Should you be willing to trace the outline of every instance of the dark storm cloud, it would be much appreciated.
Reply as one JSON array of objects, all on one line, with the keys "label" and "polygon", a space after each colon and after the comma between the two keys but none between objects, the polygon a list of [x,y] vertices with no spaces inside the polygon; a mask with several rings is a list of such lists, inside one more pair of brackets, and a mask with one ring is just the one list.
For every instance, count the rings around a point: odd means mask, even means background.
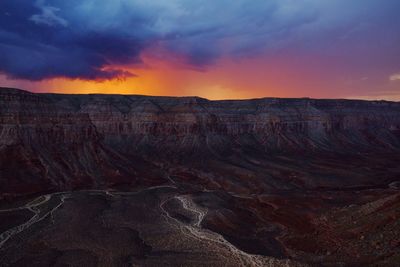
[{"label": "dark storm cloud", "polygon": [[109,79],[119,77],[133,76],[132,73],[116,69],[104,68],[113,64],[124,63],[140,63],[139,55],[147,40],[129,36],[113,31],[97,31],[93,29],[84,29],[85,25],[79,25],[74,21],[69,21],[62,17],[64,14],[72,18],[70,14],[64,13],[59,7],[45,6],[43,1],[31,2],[33,1],[19,1],[1,1],[0,6],[1,13],[0,22],[0,70],[13,78],[19,78],[31,80],[39,80],[47,78],[60,77],[91,79]]},{"label": "dark storm cloud", "polygon": [[[272,53],[282,48],[324,50],[333,48],[328,45],[337,40],[349,38],[349,43],[380,38],[380,33],[373,34],[369,29],[381,29],[377,24],[383,26],[386,40],[396,38],[389,36],[397,33],[391,28],[399,20],[393,12],[400,7],[399,1],[357,0],[350,1],[284,0],[255,1],[240,0],[236,1],[164,0],[151,1],[135,0],[105,1],[97,0],[72,0],[68,1],[56,0],[1,0],[0,5],[0,71],[11,77],[32,80],[38,80],[55,77],[62,77],[88,79],[106,79],[135,75],[113,68],[114,65],[141,63],[140,54],[147,48],[155,46],[162,47],[167,54],[184,56],[187,64],[202,68],[214,63],[220,56],[239,57],[268,52]],[[373,23],[366,30],[361,27],[366,23]],[[358,39],[352,40],[352,36],[358,34]]]}]

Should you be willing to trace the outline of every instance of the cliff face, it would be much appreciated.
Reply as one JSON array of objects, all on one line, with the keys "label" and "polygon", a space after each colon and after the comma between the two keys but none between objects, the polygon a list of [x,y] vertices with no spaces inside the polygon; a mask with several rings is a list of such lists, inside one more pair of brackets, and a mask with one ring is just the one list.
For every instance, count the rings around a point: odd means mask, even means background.
[{"label": "cliff face", "polygon": [[184,165],[212,159],[246,158],[253,162],[259,162],[266,157],[277,154],[295,155],[301,153],[344,153],[348,154],[367,153],[398,153],[400,149],[400,103],[380,101],[294,99],[265,99],[222,101],[212,101],[195,97],[165,97],[106,95],[72,95],[36,94],[14,89],[1,88],[0,96],[0,177],[5,187],[12,191],[26,182],[30,192],[34,180],[38,187],[53,188],[108,184],[110,179],[115,182],[133,182],[142,171],[144,176],[153,176],[148,169],[156,169],[172,162]]},{"label": "cliff face", "polygon": [[[231,101],[214,101],[193,97],[184,98],[110,95],[72,95],[36,94],[14,89],[0,88],[0,261],[6,265],[25,266],[34,262],[42,266],[71,264],[71,260],[89,266],[105,262],[111,266],[132,265],[162,265],[166,262],[177,265],[258,266],[397,266],[400,252],[400,103],[380,101],[292,99],[262,99]],[[21,206],[22,198],[31,198]],[[39,196],[33,201],[30,194]]]},{"label": "cliff face", "polygon": [[[361,149],[399,149],[400,113],[400,103],[381,101],[292,99],[265,99],[222,101],[211,101],[195,97],[185,97],[181,98],[136,96],[104,95],[64,95],[34,94],[14,89],[0,89],[0,119],[2,130],[2,144],[32,140],[36,143],[45,142],[77,143],[88,140],[102,140],[106,142],[120,142],[133,148],[140,143],[146,143],[143,136],[155,142],[163,140],[174,139],[174,145],[189,147],[199,145],[203,146],[205,141],[212,141],[214,135],[228,141],[237,140],[244,136],[251,136],[256,143],[267,151],[273,149],[330,149],[336,150],[344,148],[348,151],[349,145]],[[167,143],[159,142],[156,147],[162,147]],[[125,142],[125,139],[132,139],[133,143]]]}]

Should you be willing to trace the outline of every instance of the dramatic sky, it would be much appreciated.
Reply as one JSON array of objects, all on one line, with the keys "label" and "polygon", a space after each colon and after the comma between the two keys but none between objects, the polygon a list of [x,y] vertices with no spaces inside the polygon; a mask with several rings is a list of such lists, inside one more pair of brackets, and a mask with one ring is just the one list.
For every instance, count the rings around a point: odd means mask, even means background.
[{"label": "dramatic sky", "polygon": [[284,97],[348,98],[400,100],[400,0],[394,0],[154,0],[0,0],[0,86],[16,87],[37,92],[149,94],[154,95],[196,95],[213,99],[273,96]]}]

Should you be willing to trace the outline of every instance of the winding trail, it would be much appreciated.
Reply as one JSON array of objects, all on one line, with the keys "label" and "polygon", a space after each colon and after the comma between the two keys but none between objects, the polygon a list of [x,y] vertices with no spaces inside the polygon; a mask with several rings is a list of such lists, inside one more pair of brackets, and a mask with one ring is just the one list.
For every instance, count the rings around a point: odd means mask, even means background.
[{"label": "winding trail", "polygon": [[31,226],[36,223],[41,221],[50,215],[52,216],[55,211],[64,204],[64,202],[68,195],[60,195],[60,203],[53,208],[47,212],[43,214],[41,214],[40,206],[48,202],[55,194],[48,194],[50,195],[45,195],[43,200],[37,203],[35,203],[38,198],[21,207],[12,209],[0,210],[0,212],[13,211],[18,210],[27,209],[33,212],[34,214],[28,221],[20,225],[14,227],[0,234],[0,250],[4,244],[13,236],[23,231]]},{"label": "winding trail", "polygon": [[[167,185],[163,186],[155,186],[147,188],[142,190],[131,192],[119,192],[107,190],[88,190],[69,192],[71,191],[58,192],[41,196],[38,197],[26,204],[20,207],[18,207],[0,210],[0,213],[7,212],[18,211],[26,209],[30,211],[34,214],[29,220],[22,224],[13,227],[0,234],[0,250],[3,246],[10,238],[27,229],[34,224],[41,221],[50,215],[53,221],[53,214],[64,204],[65,200],[69,197],[71,193],[79,193],[100,194],[104,194],[108,196],[115,197],[121,195],[133,195],[141,193],[146,191],[163,188],[172,188],[176,189],[178,187]],[[59,195],[60,201],[55,207],[48,211],[42,214],[40,207],[50,201],[54,197],[58,197]]]},{"label": "winding trail", "polygon": [[[19,207],[6,209],[0,210],[0,214],[2,212],[8,212],[21,210],[26,209],[33,211],[33,208],[37,207],[47,202],[51,199],[51,195],[45,195],[37,198],[28,203],[23,206]],[[35,203],[39,198],[44,198],[44,199],[37,203]]]},{"label": "winding trail", "polygon": [[[201,227],[202,222],[207,214],[208,210],[195,204],[190,195],[174,195],[169,197],[160,203],[159,207],[168,224],[175,228],[179,229],[183,235],[209,244],[213,244],[219,247],[224,247],[225,250],[229,251],[229,257],[236,258],[239,266],[288,266],[286,261],[281,261],[268,257],[249,254],[237,248],[229,242],[221,235],[217,233]],[[162,186],[155,186],[132,192],[121,192],[109,190],[87,190],[71,192],[59,192],[51,194],[43,195],[20,207],[0,210],[0,212],[9,212],[27,209],[35,214],[26,222],[11,228],[0,234],[0,250],[9,239],[50,216],[54,223],[53,214],[64,204],[66,199],[70,198],[72,193],[80,193],[99,194],[114,197],[134,195],[147,191],[164,188],[178,189],[173,185],[164,185]],[[165,209],[164,205],[173,198],[180,202],[183,209],[196,216],[192,223],[184,223],[175,218]],[[42,207],[55,197],[59,197],[59,202],[50,210],[48,206]],[[227,259],[228,263],[231,258]]]}]

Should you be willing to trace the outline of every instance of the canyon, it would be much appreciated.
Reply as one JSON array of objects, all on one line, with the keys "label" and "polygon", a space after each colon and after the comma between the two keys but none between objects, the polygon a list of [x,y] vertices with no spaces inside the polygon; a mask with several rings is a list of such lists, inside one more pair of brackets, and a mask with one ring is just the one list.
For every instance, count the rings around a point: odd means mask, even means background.
[{"label": "canyon", "polygon": [[113,266],[381,266],[396,266],[400,258],[400,102],[296,98],[291,99],[271,98],[213,101],[197,97],[168,97],[133,95],[85,95],[41,94],[10,88],[0,88],[0,266]]}]

